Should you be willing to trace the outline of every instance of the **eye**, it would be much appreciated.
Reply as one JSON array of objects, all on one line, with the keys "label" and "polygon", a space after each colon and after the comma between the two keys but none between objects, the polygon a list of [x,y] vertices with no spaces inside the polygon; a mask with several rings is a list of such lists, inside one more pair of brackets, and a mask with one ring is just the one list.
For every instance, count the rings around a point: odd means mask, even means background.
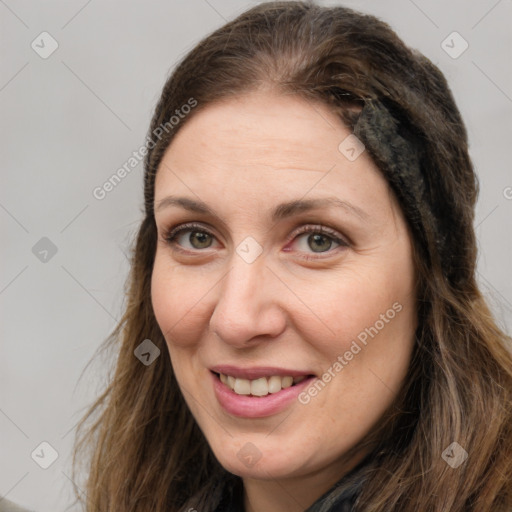
[{"label": "eye", "polygon": [[[316,253],[318,254],[332,252],[331,250],[341,246],[348,247],[349,245],[338,233],[330,228],[323,226],[314,226],[308,225],[301,227],[292,233],[290,239],[298,245],[299,252],[308,253]],[[312,257],[306,254],[303,258],[308,259],[314,259],[315,256]],[[289,251],[289,249],[284,250]]]},{"label": "eye", "polygon": [[[292,233],[288,239],[288,243],[284,250],[286,252],[290,252],[289,245],[294,242],[298,245],[298,253],[307,253],[299,257],[306,259],[314,259],[318,257],[310,255],[315,253],[319,254],[332,252],[331,249],[335,249],[340,246],[348,247],[349,243],[347,242],[334,230],[325,226],[317,225],[306,225],[300,227]],[[201,224],[189,223],[172,228],[164,234],[165,241],[175,250],[191,253],[212,247],[215,236],[209,231],[204,228]]]},{"label": "eye", "polygon": [[[180,250],[178,246],[183,247],[186,249],[199,250],[209,248],[212,244],[213,239],[216,237],[199,224],[184,224],[175,229],[171,229],[168,233],[164,235],[164,239],[170,244]],[[184,242],[184,241],[188,242],[189,246],[188,248]]]}]

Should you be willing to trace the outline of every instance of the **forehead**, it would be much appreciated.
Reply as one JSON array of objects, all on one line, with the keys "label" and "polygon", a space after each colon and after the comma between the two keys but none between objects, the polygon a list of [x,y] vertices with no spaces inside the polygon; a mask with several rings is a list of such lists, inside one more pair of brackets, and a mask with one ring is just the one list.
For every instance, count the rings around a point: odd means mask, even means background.
[{"label": "forehead", "polygon": [[381,208],[390,204],[387,183],[369,156],[364,151],[356,160],[350,161],[338,148],[352,133],[327,105],[290,95],[279,95],[267,92],[254,92],[248,94],[198,108],[179,130],[163,157],[156,178],[155,203],[174,190],[198,196],[205,202],[237,201],[274,201],[326,193],[350,196],[361,205],[369,203]]},{"label": "forehead", "polygon": [[315,163],[311,166],[315,169],[319,166],[330,168],[339,155],[338,145],[350,132],[327,106],[321,103],[303,99],[294,95],[279,95],[266,91],[257,91],[209,105],[198,111],[185,123],[172,142],[171,149],[175,157],[179,157],[181,150],[189,150],[193,148],[197,158],[205,157],[262,163],[290,165]]}]

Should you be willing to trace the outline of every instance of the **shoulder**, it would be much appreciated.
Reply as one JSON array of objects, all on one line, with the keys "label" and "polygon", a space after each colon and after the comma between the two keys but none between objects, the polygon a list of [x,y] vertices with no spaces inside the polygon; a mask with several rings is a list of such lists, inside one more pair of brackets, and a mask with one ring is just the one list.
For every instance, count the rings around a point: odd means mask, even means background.
[{"label": "shoulder", "polygon": [[0,512],[32,512],[27,509],[20,506],[0,496]]}]

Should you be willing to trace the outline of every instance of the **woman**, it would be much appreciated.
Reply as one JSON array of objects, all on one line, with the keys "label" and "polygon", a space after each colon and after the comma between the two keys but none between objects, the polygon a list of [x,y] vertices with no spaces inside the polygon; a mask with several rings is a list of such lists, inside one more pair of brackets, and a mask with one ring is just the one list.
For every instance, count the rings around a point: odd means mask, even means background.
[{"label": "woman", "polygon": [[[163,88],[150,128],[145,165],[145,216],[136,239],[126,311],[109,342],[120,345],[115,377],[81,423],[76,454],[93,450],[83,496],[87,510],[116,511],[398,511],[504,512],[512,510],[512,361],[508,338],[496,325],[475,280],[476,247],[473,223],[478,184],[468,153],[466,130],[444,76],[428,59],[407,47],[384,22],[342,7],[325,8],[302,2],[275,2],[257,5],[203,40],[180,63]],[[100,414],[91,426],[87,420]]]}]

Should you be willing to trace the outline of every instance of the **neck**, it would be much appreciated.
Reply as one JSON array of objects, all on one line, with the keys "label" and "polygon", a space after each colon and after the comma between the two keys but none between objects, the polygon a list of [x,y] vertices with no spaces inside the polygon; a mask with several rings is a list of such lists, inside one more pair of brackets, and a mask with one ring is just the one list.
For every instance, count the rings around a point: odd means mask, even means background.
[{"label": "neck", "polygon": [[299,476],[280,479],[259,480],[247,478],[243,480],[244,486],[244,512],[303,512],[315,502],[364,458],[365,454],[361,454],[341,467],[338,462],[317,472]]}]

